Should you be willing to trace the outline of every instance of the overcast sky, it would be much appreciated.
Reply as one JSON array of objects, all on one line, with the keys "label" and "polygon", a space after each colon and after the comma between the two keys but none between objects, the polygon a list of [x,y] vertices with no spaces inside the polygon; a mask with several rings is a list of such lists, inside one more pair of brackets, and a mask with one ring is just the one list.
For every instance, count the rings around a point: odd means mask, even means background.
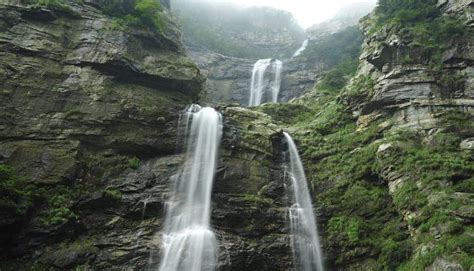
[{"label": "overcast sky", "polygon": [[[293,14],[296,20],[305,28],[317,23],[330,19],[337,11],[346,5],[359,2],[371,2],[375,3],[378,0],[194,0],[194,2],[230,2],[238,4],[242,4],[248,6],[269,6],[289,11]],[[184,0],[175,0],[180,2]]]}]

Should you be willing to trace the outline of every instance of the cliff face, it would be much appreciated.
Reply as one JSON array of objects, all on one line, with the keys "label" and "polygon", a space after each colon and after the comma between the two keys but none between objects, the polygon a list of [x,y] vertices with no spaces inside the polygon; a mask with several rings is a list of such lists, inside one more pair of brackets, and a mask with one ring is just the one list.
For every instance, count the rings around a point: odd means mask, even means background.
[{"label": "cliff face", "polygon": [[[171,178],[176,172],[184,157],[176,149],[179,113],[189,104],[196,101],[204,82],[199,70],[183,53],[179,31],[165,9],[161,15],[165,23],[164,33],[120,25],[117,21],[102,14],[96,2],[59,7],[41,8],[11,3],[0,5],[0,58],[1,103],[0,162],[1,192],[5,199],[1,201],[0,218],[2,253],[0,264],[2,270],[34,269],[62,270],[78,268],[119,269],[145,269],[151,251],[159,252],[161,241],[157,233],[161,228],[165,201]],[[270,136],[274,131],[267,116],[237,108],[222,108],[226,119],[221,158],[214,191],[212,221],[220,241],[220,265],[223,270],[284,269],[291,265],[288,236],[285,229],[284,195],[280,179],[271,177],[280,175]],[[17,174],[12,173],[3,166],[11,166]]]},{"label": "cliff face", "polygon": [[[178,163],[180,157],[175,157],[176,130],[179,112],[188,104],[197,99],[204,80],[195,64],[184,55],[178,28],[164,10],[165,31],[160,33],[138,28],[129,28],[102,14],[94,4],[69,4],[65,7],[40,8],[12,3],[0,3],[0,69],[1,97],[0,162],[13,166],[25,186],[35,184],[33,200],[23,216],[15,215],[19,210],[2,209],[1,222],[2,260],[20,259],[21,266],[28,266],[33,263],[62,269],[80,265],[94,258],[99,268],[121,263],[133,266],[138,260],[130,260],[138,253],[134,248],[139,230],[129,225],[139,225],[143,202],[152,191],[145,193],[150,177],[131,173],[130,164],[138,159],[160,176],[156,182],[165,182],[166,174],[173,174],[169,169]],[[15,270],[15,264],[5,266]],[[114,200],[114,195],[122,201]]]},{"label": "cliff face", "polygon": [[[289,38],[279,34],[273,37],[277,45],[283,40],[287,40],[286,45],[282,46],[276,51],[263,42],[268,37],[257,36],[253,42],[260,45],[265,51],[273,54],[244,55],[240,57],[231,57],[210,48],[204,48],[185,40],[189,54],[197,63],[199,67],[207,77],[205,89],[201,96],[201,101],[212,104],[220,104],[237,103],[241,105],[247,105],[249,101],[251,77],[254,63],[260,58],[267,58],[280,59],[283,63],[280,93],[278,98],[278,102],[286,102],[312,90],[315,83],[319,81],[324,74],[336,66],[359,55],[362,37],[356,25],[359,18],[363,16],[365,8],[351,16],[339,17],[308,29],[306,33],[308,39],[306,49],[296,57],[292,57],[298,48]],[[265,78],[271,79],[273,75],[269,70]],[[245,52],[255,52],[249,46]],[[253,30],[244,28],[243,33]],[[302,41],[297,45],[302,46]],[[289,50],[290,53],[283,54]]]},{"label": "cliff face", "polygon": [[[365,37],[358,72],[342,90],[325,89],[324,85],[317,85],[315,90],[286,105],[267,105],[260,109],[272,116],[275,122],[286,127],[297,140],[314,190],[314,199],[328,265],[333,270],[380,270],[384,269],[417,270],[468,270],[473,267],[471,247],[466,244],[472,242],[472,187],[474,171],[472,151],[473,125],[472,60],[473,28],[472,19],[473,1],[440,1],[432,7],[440,15],[420,22],[408,23],[379,19],[380,12],[373,13],[360,23]],[[424,36],[423,31],[435,26],[435,30]]]},{"label": "cliff face", "polygon": [[[253,66],[256,60],[250,59],[230,57],[211,52],[194,51],[191,47],[189,53],[191,58],[197,62],[199,67],[207,78],[204,91],[201,95],[201,102],[212,104],[224,104],[237,103],[244,106],[248,105],[250,96],[250,86]],[[284,60],[282,74],[281,85],[278,102],[286,102],[311,90],[325,68],[323,63],[312,63],[302,58]],[[265,78],[273,79],[270,68]]]}]

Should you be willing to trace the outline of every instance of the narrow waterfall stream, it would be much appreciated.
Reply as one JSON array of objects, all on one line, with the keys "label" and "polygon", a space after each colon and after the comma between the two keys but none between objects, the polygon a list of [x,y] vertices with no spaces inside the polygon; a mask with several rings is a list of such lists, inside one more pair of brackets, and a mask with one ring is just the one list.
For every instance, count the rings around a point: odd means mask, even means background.
[{"label": "narrow waterfall stream", "polygon": [[283,65],[282,61],[278,60],[275,60],[273,67],[274,79],[272,86],[272,102],[275,103],[278,101],[278,97],[281,85],[281,76]]},{"label": "narrow waterfall stream", "polygon": [[296,270],[309,271],[323,271],[323,261],[316,220],[313,211],[313,207],[303,166],[296,146],[293,140],[289,134],[284,133],[288,146],[288,158],[285,172],[287,176],[291,181],[291,189],[293,198],[293,202],[289,210],[289,214],[291,237],[291,244]]},{"label": "narrow waterfall stream", "polygon": [[302,44],[302,46],[296,51],[292,57],[293,58],[298,56],[303,52],[305,51],[308,45],[309,41],[309,39],[306,39]]},{"label": "narrow waterfall stream", "polygon": [[[162,246],[161,259],[150,259],[155,263],[159,262],[159,271],[189,271],[214,270],[216,265],[217,251],[217,242],[214,234],[210,228],[210,215],[211,193],[215,172],[218,152],[222,131],[222,124],[221,115],[213,108],[191,105],[184,116],[184,134],[187,146],[185,162],[179,172],[174,178],[174,186],[171,190],[171,194],[166,204],[167,210],[162,237]],[[152,270],[158,269],[157,265],[149,264]]]},{"label": "narrow waterfall stream", "polygon": [[[261,59],[256,62],[253,67],[250,87],[250,91],[249,106],[257,106],[271,99],[272,102],[277,102],[281,84],[281,76],[283,65],[282,61],[278,60],[273,61],[269,58],[270,59]],[[268,80],[265,80],[265,75],[267,70],[270,65],[272,65],[273,80],[270,86],[271,92],[271,96],[264,100],[268,85]]]}]

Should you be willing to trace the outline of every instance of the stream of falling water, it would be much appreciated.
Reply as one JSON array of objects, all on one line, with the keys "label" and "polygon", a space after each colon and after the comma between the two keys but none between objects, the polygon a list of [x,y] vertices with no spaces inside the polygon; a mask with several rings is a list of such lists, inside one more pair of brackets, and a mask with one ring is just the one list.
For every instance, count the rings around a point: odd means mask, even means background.
[{"label": "stream of falling water", "polygon": [[184,131],[187,147],[185,160],[178,174],[174,177],[174,181],[170,196],[166,203],[166,215],[162,237],[162,248],[160,260],[150,257],[149,269],[164,271],[208,271],[215,270],[217,254],[217,242],[214,234],[210,227],[210,213],[211,193],[216,167],[218,152],[222,131],[222,124],[221,115],[212,108],[194,105],[189,107],[184,116]]},{"label": "stream of falling water", "polygon": [[289,158],[287,163],[285,172],[287,176],[291,181],[291,189],[293,193],[293,203],[289,209],[289,214],[291,237],[291,241],[292,249],[296,270],[309,271],[323,271],[323,261],[316,221],[313,211],[313,208],[305,174],[304,169],[295,144],[293,140],[289,134],[283,133],[288,144],[288,148]]},{"label": "stream of falling water", "polygon": [[268,83],[265,79],[265,74],[269,66],[272,65],[273,80],[270,86],[271,88],[271,101],[277,103],[281,84],[281,76],[283,64],[281,60],[274,60],[272,63],[272,59],[260,59],[255,63],[253,67],[251,80],[249,106],[256,106],[260,105],[263,101],[264,95],[267,88]]},{"label": "stream of falling water", "polygon": [[302,46],[296,51],[292,57],[293,58],[298,56],[303,52],[305,51],[308,45],[309,41],[309,39],[306,39],[302,44]]}]

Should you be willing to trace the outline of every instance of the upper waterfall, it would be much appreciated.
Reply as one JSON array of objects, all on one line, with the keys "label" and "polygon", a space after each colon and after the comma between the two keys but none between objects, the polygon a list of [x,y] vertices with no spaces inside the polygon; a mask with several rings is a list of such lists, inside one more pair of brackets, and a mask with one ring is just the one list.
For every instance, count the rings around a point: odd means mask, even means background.
[{"label": "upper waterfall", "polygon": [[292,57],[294,57],[292,58],[299,56],[305,49],[306,51],[306,49],[308,45],[309,39],[306,39],[302,44],[302,46],[296,51]]},{"label": "upper waterfall", "polygon": [[[268,100],[269,98],[273,102],[277,102],[281,84],[281,76],[283,65],[282,61],[278,60],[266,59],[259,59],[254,65],[252,73],[250,88],[250,93],[249,106],[257,106],[263,103],[265,98]],[[273,80],[270,84],[271,92],[271,97],[265,97],[266,92],[269,85],[269,80],[264,78],[267,70],[270,65],[272,65]]]},{"label": "upper waterfall", "polygon": [[291,188],[293,199],[293,203],[289,209],[290,226],[292,251],[294,258],[296,270],[309,271],[323,271],[323,261],[321,248],[317,228],[316,219],[313,212],[313,208],[305,174],[304,169],[295,144],[293,140],[289,134],[284,133],[288,146],[288,154],[287,163],[285,171],[286,176],[291,180]]},{"label": "upper waterfall", "polygon": [[[217,251],[217,242],[214,234],[210,228],[210,215],[211,193],[216,167],[218,152],[222,131],[222,124],[221,115],[212,108],[193,105],[185,113],[183,126],[187,147],[186,158],[183,165],[178,174],[174,176],[170,197],[166,203],[167,211],[162,238],[162,246],[161,261],[158,266],[160,271],[169,271],[184,270],[188,271],[215,270]],[[151,258],[151,267],[157,259]]]}]

